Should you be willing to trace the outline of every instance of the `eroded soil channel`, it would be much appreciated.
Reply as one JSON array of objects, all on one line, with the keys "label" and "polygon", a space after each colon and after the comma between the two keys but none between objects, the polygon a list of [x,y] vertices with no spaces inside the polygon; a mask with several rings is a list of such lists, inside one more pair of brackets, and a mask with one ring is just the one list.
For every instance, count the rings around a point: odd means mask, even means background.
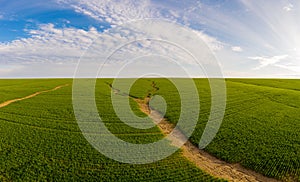
[{"label": "eroded soil channel", "polygon": [[[148,93],[144,99],[139,98],[123,92],[115,88],[110,84],[108,84],[114,94],[128,97],[132,99],[137,102],[141,111],[150,117],[153,121],[159,128],[164,135],[171,141],[172,145],[179,147],[182,151],[182,155],[190,161],[199,168],[213,176],[236,182],[277,182],[278,180],[271,178],[266,177],[254,171],[245,168],[239,164],[234,164],[228,163],[219,159],[200,149],[196,146],[186,139],[186,136],[182,134],[182,132],[176,129],[174,125],[167,121],[167,119],[162,116],[160,112],[150,107],[149,104],[153,93]],[[159,89],[153,81],[151,85],[154,91]],[[173,131],[172,138],[168,135]]]}]

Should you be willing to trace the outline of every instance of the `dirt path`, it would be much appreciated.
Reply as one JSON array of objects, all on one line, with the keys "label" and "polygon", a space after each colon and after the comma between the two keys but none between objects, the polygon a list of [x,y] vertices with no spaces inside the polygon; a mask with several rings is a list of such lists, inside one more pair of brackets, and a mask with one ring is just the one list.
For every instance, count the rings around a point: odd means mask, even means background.
[{"label": "dirt path", "polygon": [[[181,148],[183,152],[182,153],[184,156],[198,167],[204,171],[212,175],[213,176],[225,179],[236,182],[277,182],[278,180],[266,177],[262,175],[251,170],[245,168],[238,164],[231,164],[220,160],[212,156],[206,152],[200,149],[194,145],[188,140]],[[175,128],[173,124],[171,124],[157,111],[150,109],[149,104],[150,97],[143,100],[139,99],[133,98],[138,104],[142,112],[146,114],[155,122],[162,132],[166,135],[172,132]],[[167,137],[172,143],[173,145],[178,146],[186,141],[186,137],[179,131],[175,131],[174,137]]]},{"label": "dirt path", "polygon": [[[169,122],[157,111],[149,107],[149,102],[153,93],[148,94],[144,99],[140,99],[136,97],[132,97],[130,94],[124,93],[121,94],[121,91],[113,87],[110,83],[109,85],[114,93],[120,95],[129,97],[137,102],[141,111],[149,116],[157,125],[163,134],[167,136],[167,135],[172,132],[175,134],[171,137],[169,136],[166,138],[170,140],[172,145],[182,148],[182,154],[199,168],[213,176],[225,179],[230,181],[237,182],[278,182],[280,181],[275,179],[266,177],[256,172],[245,168],[239,164],[231,164],[216,158],[203,150],[201,150],[190,142],[179,130],[176,130],[174,125]],[[157,90],[159,89],[153,81],[151,86]]]},{"label": "dirt path", "polygon": [[66,85],[61,85],[49,90],[40,91],[36,92],[33,94],[20,98],[9,100],[2,103],[0,103],[0,108],[7,106],[15,102],[31,98],[43,93],[54,91],[66,86],[70,85],[68,84],[64,84]]}]

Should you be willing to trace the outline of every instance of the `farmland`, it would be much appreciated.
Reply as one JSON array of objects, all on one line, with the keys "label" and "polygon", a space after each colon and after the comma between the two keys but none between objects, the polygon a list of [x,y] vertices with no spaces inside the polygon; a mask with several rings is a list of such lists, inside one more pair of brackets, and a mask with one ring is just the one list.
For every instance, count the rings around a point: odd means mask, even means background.
[{"label": "farmland", "polygon": [[[71,91],[72,87],[68,86],[52,92],[45,93],[29,99],[14,103],[8,106],[1,108],[0,115],[0,131],[1,138],[0,147],[0,180],[3,181],[72,181],[111,181],[170,181],[179,180],[202,181],[216,181],[216,179],[203,172],[194,166],[177,152],[169,157],[155,163],[142,165],[126,164],[117,162],[102,155],[87,142],[81,133],[75,120],[73,113]],[[129,141],[134,142],[148,142],[162,137],[158,129],[154,128],[143,134],[138,131],[123,126],[111,110],[105,107],[107,112],[102,116],[107,124],[116,123],[109,128],[117,135]],[[100,83],[98,88],[100,92],[98,101],[106,105],[110,94],[110,88]],[[16,88],[17,90],[30,89],[23,92],[33,93],[37,91],[36,85],[41,84],[40,80],[25,80],[26,84],[23,88]],[[48,89],[61,84],[72,83],[72,80],[58,80],[55,85],[52,81],[44,80],[42,89]],[[19,81],[15,85],[13,80],[5,81],[7,86],[10,83],[16,86],[23,81]],[[7,95],[5,100],[12,98],[11,95]],[[104,110],[100,103],[99,110]],[[13,87],[9,88],[13,93]],[[123,128],[116,127],[117,124]]]},{"label": "farmland", "polygon": [[[178,181],[182,180],[191,181],[216,181],[217,179],[200,170],[183,156],[180,150],[167,158],[154,163],[138,165],[120,163],[108,158],[101,154],[86,141],[77,124],[72,107],[72,80],[68,79],[41,80],[0,80],[0,103],[12,99],[23,97],[39,91],[51,89],[59,85],[68,84],[70,85],[51,92],[44,93],[32,98],[14,103],[0,109],[0,133],[1,137],[0,148],[0,181],[36,180],[52,181],[56,179],[65,180],[139,181],[143,180],[154,181]],[[238,164],[270,177],[286,180],[300,181],[300,80],[227,79],[227,107],[222,125],[216,137],[204,150],[224,161]],[[160,139],[164,136],[156,126],[149,129],[135,129],[124,124],[116,115],[111,104],[111,90],[106,83],[112,83],[113,79],[98,79],[95,91],[97,107],[101,118],[110,131],[123,140],[133,143],[150,143]],[[159,88],[151,94],[163,96],[168,106],[165,115],[169,122],[176,124],[181,112],[181,105],[180,96],[174,85],[166,79],[138,79],[130,90],[130,95],[143,99],[153,88],[152,82]],[[206,79],[195,79],[200,101],[200,111],[199,120],[190,140],[193,144],[198,145],[210,113],[211,101],[209,83]],[[138,116],[145,116],[139,109],[137,104],[131,100],[132,109]],[[180,79],[179,83],[185,84],[185,79]],[[124,79],[124,85],[130,80]],[[182,94],[190,95],[188,91]]]},{"label": "farmland", "polygon": [[[236,163],[263,174],[272,177],[286,180],[287,178],[299,181],[300,169],[300,94],[299,90],[300,86],[300,80],[244,79],[227,79],[227,106],[224,119],[221,127],[216,137],[213,141],[205,150],[221,159],[232,163]],[[208,81],[203,79],[196,79],[195,81],[198,88],[201,106],[201,111],[198,124],[190,140],[196,145],[199,143],[209,115],[210,103],[210,94]],[[168,109],[166,116],[170,122],[176,123],[180,114],[180,103],[178,93],[170,90],[174,89],[169,81],[160,79],[157,82],[160,89],[157,94],[164,96],[169,103]]]}]

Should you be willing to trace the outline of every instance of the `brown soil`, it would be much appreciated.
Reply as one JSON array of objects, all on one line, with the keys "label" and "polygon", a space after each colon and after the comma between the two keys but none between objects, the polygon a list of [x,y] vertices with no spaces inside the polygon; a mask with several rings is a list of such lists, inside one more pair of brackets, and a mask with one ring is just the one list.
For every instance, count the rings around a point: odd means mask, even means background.
[{"label": "brown soil", "polygon": [[0,103],[0,108],[7,106],[15,102],[31,98],[43,93],[54,91],[61,88],[70,85],[68,84],[64,84],[66,85],[61,85],[49,90],[40,91],[36,92],[33,94],[20,98],[9,100],[2,103]]},{"label": "brown soil", "polygon": [[150,98],[145,98],[144,100],[138,99],[134,99],[138,104],[142,112],[148,115],[157,125],[164,134],[167,135],[173,131],[174,135],[168,138],[172,143],[172,145],[181,146],[183,156],[184,156],[193,163],[199,168],[213,176],[236,182],[277,182],[278,180],[266,177],[262,175],[251,170],[247,169],[243,167],[239,164],[231,164],[218,159],[203,150],[201,150],[189,141],[183,142],[187,140],[185,136],[179,131],[175,129],[174,125],[168,122],[159,112],[154,110],[149,107],[149,102]]}]

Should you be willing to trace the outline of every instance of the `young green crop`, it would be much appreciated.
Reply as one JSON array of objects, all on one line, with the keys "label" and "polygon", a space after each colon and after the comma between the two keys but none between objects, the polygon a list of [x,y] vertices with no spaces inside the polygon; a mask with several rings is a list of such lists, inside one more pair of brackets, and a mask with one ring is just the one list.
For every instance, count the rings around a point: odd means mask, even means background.
[{"label": "young green crop", "polygon": [[[292,178],[299,179],[300,173],[300,109],[300,80],[295,80],[233,79],[227,79],[227,106],[225,116],[221,127],[216,137],[205,149],[205,150],[219,158],[232,163],[239,163],[247,168],[254,170],[267,176],[273,177],[281,179]],[[201,106],[199,120],[194,132],[190,139],[196,146],[199,142],[201,137],[210,113],[210,108],[211,104],[209,82],[205,79],[194,79],[198,89]],[[180,115],[181,108],[180,97],[176,89],[172,83],[166,79],[151,79],[157,83],[159,90],[156,94],[163,95],[168,105],[166,116],[175,125]],[[138,93],[139,88],[136,84],[134,93]],[[149,81],[144,80],[144,84],[149,84]],[[184,84],[184,78],[181,83]]]},{"label": "young green crop", "polygon": [[[181,156],[179,151],[165,159],[151,164],[140,165],[126,164],[120,163],[110,159],[101,154],[88,143],[83,136],[78,126],[74,116],[72,105],[72,80],[68,80],[48,82],[45,79],[43,89],[52,88],[61,84],[69,83],[71,85],[52,92],[44,93],[30,99],[19,101],[0,109],[0,181],[217,181],[219,180],[203,172]],[[96,99],[99,112],[106,125],[114,134],[122,139],[135,143],[146,143],[156,141],[163,136],[156,127],[150,129],[146,131],[138,130],[124,125],[116,116],[111,105],[110,96],[111,92],[109,87],[104,83],[112,80],[100,80],[96,87]],[[26,81],[26,86],[22,88],[24,92],[30,94],[38,90],[36,86],[38,82],[34,80]],[[6,81],[5,85],[10,83],[16,87],[23,82],[10,80],[10,82]],[[137,105],[132,105],[135,112],[139,113]],[[31,82],[34,88],[29,87]],[[14,87],[10,87],[12,92]],[[20,91],[20,87],[15,89]]]},{"label": "young green crop", "polygon": [[0,103],[12,99],[21,98],[39,91],[51,89],[59,85],[63,85],[67,83],[70,83],[70,80],[64,79],[0,79]]},{"label": "young green crop", "polygon": [[[201,171],[181,156],[180,151],[161,161],[152,164],[142,165],[133,165],[118,163],[102,155],[87,142],[81,133],[74,116],[71,97],[72,91],[72,80],[58,79],[60,80],[0,80],[1,101],[28,95],[37,91],[50,89],[69,82],[70,86],[55,91],[42,94],[27,100],[20,101],[0,109],[0,180],[44,180],[49,181],[57,179],[64,180],[94,180],[113,181],[169,180],[206,181],[217,180]],[[227,104],[225,116],[221,127],[213,141],[204,149],[220,159],[233,163],[239,163],[244,166],[267,176],[283,179],[292,179],[300,181],[300,90],[300,80],[246,79],[227,79]],[[107,83],[113,83],[113,79],[98,79],[95,92],[98,111],[106,126],[110,131],[123,140],[134,143],[147,143],[160,140],[163,136],[156,126],[146,130],[129,127],[118,118],[112,106],[110,95],[111,91]],[[138,98],[143,98],[149,94],[162,96],[167,103],[166,118],[175,125],[181,113],[181,104],[180,95],[174,84],[167,79],[144,78],[136,80],[128,94]],[[199,120],[194,132],[190,139],[196,146],[199,142],[210,113],[211,99],[208,79],[194,79],[199,94],[200,108]],[[131,99],[131,108],[136,115],[143,117],[146,116],[140,112],[137,104]],[[123,85],[129,84],[131,80],[123,79]],[[185,79],[177,79],[178,83],[185,84]],[[182,94],[190,94],[188,86]],[[153,81],[158,89],[153,90]]]}]

